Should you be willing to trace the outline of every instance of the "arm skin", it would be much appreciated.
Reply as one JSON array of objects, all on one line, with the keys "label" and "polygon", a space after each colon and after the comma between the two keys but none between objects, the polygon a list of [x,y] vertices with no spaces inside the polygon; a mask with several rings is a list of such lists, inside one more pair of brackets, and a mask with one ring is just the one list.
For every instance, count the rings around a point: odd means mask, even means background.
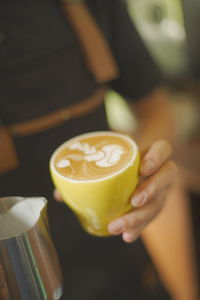
[{"label": "arm skin", "polygon": [[174,144],[175,136],[174,123],[168,99],[169,98],[168,93],[165,89],[162,89],[153,91],[150,95],[145,97],[139,101],[137,101],[135,105],[131,107],[138,120],[139,125],[136,132],[134,133],[134,137],[138,144],[142,153],[146,152],[152,144],[154,142],[161,139],[164,139],[168,141],[172,144]]},{"label": "arm skin", "polygon": [[[138,144],[142,155],[142,159],[140,173],[143,179],[141,183],[133,194],[131,201],[136,208],[131,212],[112,222],[109,227],[111,233],[116,235],[121,234],[124,242],[132,242],[142,233],[143,240],[166,288],[174,300],[198,300],[197,291],[198,290],[193,247],[191,220],[188,204],[182,193],[180,188],[176,184],[177,172],[176,165],[169,158],[172,151],[171,145],[173,145],[175,140],[173,120],[168,102],[168,93],[164,90],[156,90],[140,101],[134,106],[134,113],[138,119],[139,125],[134,137]],[[143,193],[146,196],[141,198],[138,203],[133,202]]]}]

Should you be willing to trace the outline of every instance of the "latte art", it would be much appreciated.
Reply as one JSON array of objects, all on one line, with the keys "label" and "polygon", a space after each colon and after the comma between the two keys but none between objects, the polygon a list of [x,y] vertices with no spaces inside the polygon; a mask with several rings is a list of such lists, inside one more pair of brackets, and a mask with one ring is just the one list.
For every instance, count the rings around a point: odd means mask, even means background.
[{"label": "latte art", "polygon": [[[121,147],[117,145],[109,145],[102,147],[102,149],[98,151],[95,146],[91,147],[88,143],[83,144],[79,143],[75,143],[75,144],[68,148],[71,149],[76,149],[84,153],[82,154],[84,155],[67,155],[62,159],[58,162],[56,166],[59,168],[72,167],[72,165],[71,160],[82,161],[95,162],[96,166],[98,166],[104,168],[110,167],[116,164],[117,164],[120,159],[121,154],[125,153],[125,152],[122,147]],[[83,149],[86,147],[88,150]]]},{"label": "latte art", "polygon": [[50,171],[55,186],[64,201],[75,213],[84,229],[89,233],[98,236],[109,236],[108,225],[111,221],[117,218],[131,210],[130,197],[136,187],[139,177],[138,173],[140,161],[140,156],[138,148],[135,142],[130,138],[123,134],[107,131],[100,131],[96,132],[92,132],[80,135],[67,141],[57,148],[51,157],[50,162]]},{"label": "latte art", "polygon": [[133,154],[133,150],[132,146],[128,140],[124,139],[118,135],[112,134],[108,135],[103,134],[91,135],[90,136],[84,135],[78,137],[72,140],[67,142],[62,148],[55,158],[54,163],[54,167],[56,168],[57,172],[66,177],[67,177],[79,180],[97,179],[113,174],[118,171],[124,167],[129,163],[131,159]]}]

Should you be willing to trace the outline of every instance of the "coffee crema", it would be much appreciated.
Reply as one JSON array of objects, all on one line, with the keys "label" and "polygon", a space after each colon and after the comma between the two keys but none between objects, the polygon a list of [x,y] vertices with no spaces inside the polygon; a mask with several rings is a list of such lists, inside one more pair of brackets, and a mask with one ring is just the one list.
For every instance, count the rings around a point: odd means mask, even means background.
[{"label": "coffee crema", "polygon": [[63,145],[57,150],[53,163],[54,167],[58,173],[65,177],[77,180],[93,180],[103,178],[116,173],[125,168],[131,161],[133,157],[134,148],[133,145],[129,139],[119,134],[112,133],[108,134],[102,133],[84,134],[70,140]]}]

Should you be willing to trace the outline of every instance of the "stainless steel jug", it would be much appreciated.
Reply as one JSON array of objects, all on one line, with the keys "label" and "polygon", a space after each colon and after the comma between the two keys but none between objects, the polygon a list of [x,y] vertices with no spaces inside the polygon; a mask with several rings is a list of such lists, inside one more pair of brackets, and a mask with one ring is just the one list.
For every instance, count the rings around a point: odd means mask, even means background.
[{"label": "stainless steel jug", "polygon": [[10,197],[0,198],[0,300],[55,300],[60,299],[62,292],[62,278],[59,264],[56,252],[48,231],[48,223],[46,210],[47,206],[47,199],[38,197],[34,198]]}]

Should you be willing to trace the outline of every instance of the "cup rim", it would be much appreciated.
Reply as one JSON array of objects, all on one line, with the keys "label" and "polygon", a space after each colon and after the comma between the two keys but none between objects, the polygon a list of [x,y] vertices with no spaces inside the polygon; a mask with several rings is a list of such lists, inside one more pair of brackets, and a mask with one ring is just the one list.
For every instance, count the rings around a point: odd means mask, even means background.
[{"label": "cup rim", "polygon": [[[51,156],[49,166],[50,164],[50,171],[60,177],[67,181],[75,183],[89,183],[94,182],[103,181],[118,175],[124,172],[128,167],[134,163],[139,152],[138,147],[136,143],[132,138],[127,135],[115,132],[109,131],[96,131],[92,132],[81,134],[71,138],[63,143],[57,148],[56,149]],[[54,165],[55,158],[57,155],[66,145],[67,144],[72,142],[78,138],[83,137],[87,137],[92,136],[94,135],[112,135],[121,137],[121,138],[126,140],[132,145],[133,149],[133,153],[131,158],[128,164],[121,169],[117,171],[112,174],[110,174],[101,178],[93,179],[76,179],[65,176],[59,173],[56,169]]]}]

